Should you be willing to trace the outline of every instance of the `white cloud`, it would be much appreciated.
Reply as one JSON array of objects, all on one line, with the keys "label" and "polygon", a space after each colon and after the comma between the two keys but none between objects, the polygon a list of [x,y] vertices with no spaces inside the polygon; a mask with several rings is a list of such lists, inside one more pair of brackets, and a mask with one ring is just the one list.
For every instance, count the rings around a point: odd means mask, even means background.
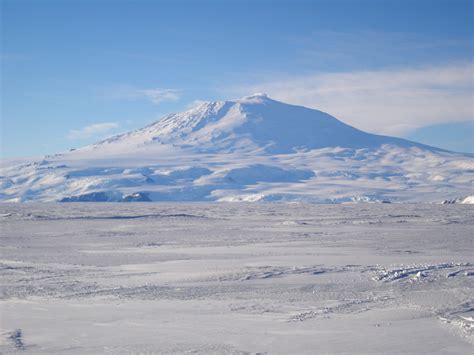
[{"label": "white cloud", "polygon": [[158,104],[164,101],[178,101],[181,95],[179,91],[174,89],[162,89],[156,88],[154,89],[149,89],[139,90],[137,91],[138,93],[143,95],[152,101],[153,103]]},{"label": "white cloud", "polygon": [[442,123],[474,120],[473,94],[474,90],[474,64],[464,64],[422,68],[372,71],[362,71],[339,73],[316,73],[299,77],[274,79],[259,83],[229,89],[240,96],[255,92],[265,92],[272,98],[286,102],[305,106],[328,112],[347,123],[364,130],[377,133],[401,135],[423,126]]},{"label": "white cloud", "polygon": [[119,85],[111,88],[106,89],[101,93],[103,97],[114,99],[128,99],[147,98],[155,104],[159,104],[166,101],[178,101],[181,97],[181,91],[176,89],[165,88],[161,88],[139,89],[131,86],[125,85]]},{"label": "white cloud", "polygon": [[100,123],[92,124],[76,130],[70,130],[66,136],[69,139],[81,139],[88,138],[104,134],[109,132],[114,129],[118,127],[118,124],[113,122],[106,122]]},{"label": "white cloud", "polygon": [[445,61],[452,57],[453,50],[472,50],[472,40],[438,36],[432,36],[418,33],[371,31],[353,31],[349,32],[325,30],[311,32],[306,35],[292,36],[288,37],[289,43],[293,45],[298,54],[297,58],[307,66],[326,65],[342,68],[370,65],[372,67],[380,65],[400,65],[407,63],[433,62],[433,59]]}]

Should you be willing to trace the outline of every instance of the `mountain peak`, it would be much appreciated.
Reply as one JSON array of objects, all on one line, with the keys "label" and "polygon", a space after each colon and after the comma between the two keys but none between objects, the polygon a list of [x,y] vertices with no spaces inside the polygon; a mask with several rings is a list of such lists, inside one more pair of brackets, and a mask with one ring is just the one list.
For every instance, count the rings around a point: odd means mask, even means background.
[{"label": "mountain peak", "polygon": [[237,101],[242,101],[254,99],[270,99],[269,96],[265,93],[254,93],[254,94],[242,97],[242,98]]},{"label": "mountain peak", "polygon": [[254,94],[241,97],[242,98],[231,100],[204,101],[200,101],[185,112],[189,112],[204,111],[209,109],[213,109],[216,107],[223,106],[230,103],[232,104],[245,103],[253,103],[255,104],[262,103],[265,101],[272,101],[279,102],[272,99],[265,93],[254,93]]},{"label": "mountain peak", "polygon": [[122,145],[121,150],[133,150],[139,147],[163,146],[209,153],[242,151],[258,151],[270,154],[290,154],[302,149],[307,150],[338,147],[347,148],[375,148],[386,144],[407,147],[422,147],[426,149],[436,149],[402,139],[376,135],[364,132],[346,124],[332,116],[321,111],[288,104],[271,99],[265,93],[257,93],[235,100],[206,102],[185,112],[171,114],[144,128],[130,133],[111,138],[94,146],[96,149],[113,142]]}]

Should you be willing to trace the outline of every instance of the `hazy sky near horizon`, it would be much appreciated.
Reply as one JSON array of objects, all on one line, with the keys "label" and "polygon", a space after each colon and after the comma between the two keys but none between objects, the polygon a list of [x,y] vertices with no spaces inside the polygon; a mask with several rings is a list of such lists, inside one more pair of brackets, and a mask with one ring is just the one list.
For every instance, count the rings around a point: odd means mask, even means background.
[{"label": "hazy sky near horizon", "polygon": [[404,137],[447,149],[474,153],[473,52],[474,19],[473,0],[351,0],[223,1],[72,0],[54,1],[1,0],[1,156],[7,158],[55,153],[94,142],[110,135],[138,128],[157,120],[167,113],[185,110],[202,101],[232,99],[263,91],[273,98],[326,111],[347,123],[369,132]]}]

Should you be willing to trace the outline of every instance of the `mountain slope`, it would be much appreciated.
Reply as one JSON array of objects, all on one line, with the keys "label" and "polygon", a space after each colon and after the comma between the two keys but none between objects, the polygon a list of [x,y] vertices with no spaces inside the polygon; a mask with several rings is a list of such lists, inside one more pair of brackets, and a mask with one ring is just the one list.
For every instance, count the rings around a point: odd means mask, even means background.
[{"label": "mountain slope", "polygon": [[43,160],[26,164],[5,164],[0,173],[0,201],[161,201],[165,200],[192,201],[198,200],[245,201],[291,200],[316,202],[417,201],[439,201],[472,194],[474,158],[397,138],[369,134],[352,127],[323,112],[279,102],[259,94],[233,101],[210,102],[185,112],[169,115],[149,126],[72,151],[47,157]]},{"label": "mountain slope", "polygon": [[299,149],[315,149],[331,147],[358,148],[374,148],[386,144],[408,147],[420,147],[434,151],[441,150],[398,138],[382,136],[367,133],[354,128],[321,111],[287,104],[273,100],[263,94],[258,94],[235,101],[208,102],[186,112],[168,115],[154,124],[133,132],[111,138],[93,146],[97,149],[109,144],[124,145],[131,149],[140,145],[149,143],[168,144],[182,148],[192,148],[200,152],[217,152],[256,149],[271,153],[292,153]]}]

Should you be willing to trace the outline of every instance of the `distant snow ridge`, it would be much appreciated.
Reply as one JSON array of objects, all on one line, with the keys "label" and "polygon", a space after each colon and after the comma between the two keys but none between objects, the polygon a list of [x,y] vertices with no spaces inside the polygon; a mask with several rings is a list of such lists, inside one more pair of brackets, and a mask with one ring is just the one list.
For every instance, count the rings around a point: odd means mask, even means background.
[{"label": "distant snow ridge", "polygon": [[474,195],[470,195],[472,196],[467,196],[450,200],[445,200],[441,203],[444,204],[474,204]]},{"label": "distant snow ridge", "polygon": [[71,202],[92,201],[115,202],[153,201],[297,201],[319,203],[405,202],[453,200],[456,196],[471,196],[474,167],[474,160],[472,156],[449,152],[402,139],[370,134],[347,125],[326,113],[273,100],[264,94],[257,94],[232,101],[207,102],[185,112],[172,114],[144,128],[116,136],[89,146],[26,163],[3,162],[0,171],[0,201],[58,201]]}]

